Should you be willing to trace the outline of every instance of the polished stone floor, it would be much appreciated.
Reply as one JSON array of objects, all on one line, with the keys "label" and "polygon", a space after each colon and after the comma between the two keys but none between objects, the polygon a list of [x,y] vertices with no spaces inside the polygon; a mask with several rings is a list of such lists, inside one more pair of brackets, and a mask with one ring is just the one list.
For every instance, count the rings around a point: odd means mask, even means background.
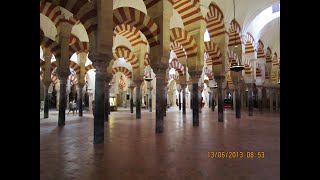
[{"label": "polished stone floor", "polygon": [[[280,180],[280,112],[265,112],[261,114],[255,111],[253,116],[249,117],[246,112],[242,112],[242,119],[236,119],[233,110],[224,110],[225,121],[221,123],[217,119],[217,109],[213,113],[205,107],[200,115],[200,127],[192,127],[192,112],[188,107],[186,117],[181,114],[177,107],[168,109],[164,122],[164,132],[160,134],[155,134],[155,112],[151,113],[144,109],[142,111],[142,119],[136,121],[135,114],[130,114],[129,109],[120,109],[116,112],[111,112],[110,121],[105,123],[105,143],[101,145],[93,145],[93,115],[85,112],[83,117],[74,116],[70,113],[66,118],[66,125],[60,129],[57,125],[58,111],[50,110],[49,119],[43,119],[43,112],[40,113],[40,180],[65,180],[69,179],[80,180],[150,180],[154,179],[159,180],[267,180]],[[226,152],[227,156],[222,155]]]}]

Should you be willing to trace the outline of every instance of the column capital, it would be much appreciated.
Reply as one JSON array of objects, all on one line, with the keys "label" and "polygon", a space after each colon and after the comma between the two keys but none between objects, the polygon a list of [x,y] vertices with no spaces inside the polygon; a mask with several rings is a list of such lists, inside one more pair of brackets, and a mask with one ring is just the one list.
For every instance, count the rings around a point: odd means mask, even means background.
[{"label": "column capital", "polygon": [[188,72],[190,76],[190,80],[191,78],[193,83],[194,83],[198,82],[200,77],[201,77],[201,73],[203,72],[197,71],[190,71]]},{"label": "column capital", "polygon": [[215,76],[214,78],[216,82],[222,84],[225,80],[225,76]]},{"label": "column capital", "polygon": [[51,83],[51,79],[49,80],[42,80],[43,83],[46,88],[50,88],[49,87]]},{"label": "column capital", "polygon": [[59,31],[59,37],[66,38],[70,38],[72,29],[73,28],[73,24],[71,24],[67,21],[61,21]]},{"label": "column capital", "polygon": [[85,83],[80,83],[79,81],[77,85],[78,87],[78,88],[82,89],[84,87]]},{"label": "column capital", "polygon": [[140,86],[144,80],[142,79],[136,79],[132,81],[137,85],[135,86]]}]

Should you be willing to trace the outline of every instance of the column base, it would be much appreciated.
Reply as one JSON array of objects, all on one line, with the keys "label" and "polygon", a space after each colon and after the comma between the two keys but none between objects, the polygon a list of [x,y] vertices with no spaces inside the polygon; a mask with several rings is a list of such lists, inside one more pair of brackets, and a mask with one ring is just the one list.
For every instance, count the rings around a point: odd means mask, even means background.
[{"label": "column base", "polygon": [[156,127],[156,133],[162,133],[164,128],[162,127]]}]

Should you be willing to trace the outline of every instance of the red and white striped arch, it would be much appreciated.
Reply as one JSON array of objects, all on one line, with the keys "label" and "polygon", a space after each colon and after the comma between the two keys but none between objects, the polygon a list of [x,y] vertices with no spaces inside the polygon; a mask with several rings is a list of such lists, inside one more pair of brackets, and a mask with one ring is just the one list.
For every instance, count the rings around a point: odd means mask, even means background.
[{"label": "red and white striped arch", "polygon": [[226,82],[228,87],[231,87],[229,86],[233,85],[233,81],[232,81],[230,68],[229,67],[227,73],[226,78]]},{"label": "red and white striped arch", "polygon": [[184,73],[184,66],[180,63],[179,63],[177,59],[172,59],[170,63],[169,64],[169,69],[173,68],[178,71],[178,73],[183,75]]},{"label": "red and white striped arch", "polygon": [[143,41],[140,35],[139,31],[140,30],[135,27],[129,24],[120,24],[116,26],[113,32],[113,36],[116,37],[118,35],[126,37],[131,44],[133,48],[134,47],[139,44],[147,44],[147,42]]},{"label": "red and white striped arch", "polygon": [[76,73],[78,76],[80,73],[80,67],[76,62],[69,60],[69,67],[73,69]]},{"label": "red and white striped arch", "polygon": [[209,57],[206,62],[208,66],[209,65],[218,65],[222,64],[221,53],[219,47],[216,45],[211,41],[208,41],[204,43],[205,45],[205,51],[209,56]]},{"label": "red and white striped arch", "polygon": [[187,58],[186,53],[183,47],[179,42],[175,41],[174,41],[170,43],[170,48],[176,55],[178,60],[181,58],[185,58],[183,57]]},{"label": "red and white striped arch", "polygon": [[[80,67],[76,62],[69,60],[69,68],[73,69],[76,74],[80,74]],[[51,63],[51,74],[53,71],[57,66],[57,61],[55,61]],[[43,70],[45,70],[45,69],[43,66]],[[44,66],[44,64],[42,65]]]},{"label": "red and white striped arch", "polygon": [[179,75],[174,74],[170,74],[169,77],[170,81],[172,79],[176,81],[177,84],[179,80]]},{"label": "red and white striped arch", "polygon": [[266,68],[265,73],[265,79],[270,79],[269,73],[268,72]]},{"label": "red and white striped arch", "polygon": [[[71,86],[78,83],[78,78],[77,80],[76,73],[73,71],[71,71],[71,73],[68,77],[69,81],[70,79],[70,84]],[[56,74],[56,72],[52,72],[51,77],[52,82],[54,85],[58,83],[58,78]]]},{"label": "red and white striped arch", "polygon": [[273,82],[277,82],[277,80],[276,73],[271,73],[271,81]]},{"label": "red and white striped arch", "polygon": [[258,62],[257,64],[256,71],[256,77],[261,77],[262,75],[261,66]]},{"label": "red and white striped arch", "polygon": [[250,75],[252,73],[252,69],[250,60],[248,58],[244,57],[243,61],[244,67],[244,71],[246,75]]},{"label": "red and white striped arch", "polygon": [[241,31],[241,29],[239,24],[234,18],[231,22],[230,27],[228,32],[229,38],[228,47],[234,46],[236,45],[240,45],[242,44],[240,35]]},{"label": "red and white striped arch", "polygon": [[112,75],[114,75],[118,72],[119,72],[123,73],[126,77],[131,79],[132,77],[132,72],[128,69],[126,67],[118,66],[119,67],[114,67],[112,70]]},{"label": "red and white striped arch", "polygon": [[188,58],[191,57],[193,57],[197,55],[197,45],[195,41],[192,36],[188,34],[188,32],[181,28],[172,28],[171,30],[170,37],[170,41],[173,42],[175,41],[180,43],[183,47],[185,51]]},{"label": "red and white striped arch", "polygon": [[118,83],[119,89],[123,89],[126,85],[125,81],[121,78],[120,78]]},{"label": "red and white striped arch", "polygon": [[272,61],[272,52],[270,48],[268,46],[267,51],[265,56],[266,58],[266,63],[271,63]]},{"label": "red and white striped arch", "polygon": [[55,24],[56,28],[58,27],[61,21],[60,20],[64,18],[64,17],[61,12],[58,6],[55,5],[49,2],[41,1],[40,2],[40,13],[46,16],[47,17]]},{"label": "red and white striped arch", "polygon": [[71,57],[74,53],[78,53],[76,54],[83,52],[84,52],[88,53],[89,49],[89,42],[83,42],[77,41],[77,42],[73,44],[70,46],[69,47],[69,57]]},{"label": "red and white striped arch", "polygon": [[[92,32],[97,30],[97,10],[95,7],[95,3],[85,0],[66,0],[60,1],[62,0],[59,1],[54,1],[57,5],[62,7],[66,9],[72,13],[74,19],[78,19],[83,25],[86,30],[88,35]],[[45,0],[48,1],[53,1],[51,0]]]},{"label": "red and white striped arch", "polygon": [[149,65],[151,61],[149,57],[149,53],[145,53],[144,66],[148,66]]},{"label": "red and white striped arch", "polygon": [[70,19],[65,19],[64,16],[61,11],[59,7],[60,6],[55,5],[48,1],[41,1],[40,4],[40,13],[44,15],[50,19],[55,25],[56,28],[58,28],[61,22],[67,22],[72,25],[74,25],[78,23],[80,21],[72,17],[68,18]]},{"label": "red and white striped arch", "polygon": [[225,33],[224,18],[224,17],[223,13],[219,7],[215,4],[210,4],[209,7],[209,11],[208,11],[206,20],[207,22],[207,29],[210,36],[210,38],[211,38],[226,34]]},{"label": "red and white striped arch", "polygon": [[200,9],[200,4],[199,0],[168,0],[173,6],[173,7],[179,14],[180,15],[183,22],[184,26],[188,26],[188,25],[198,21],[200,20],[204,20],[204,18],[202,16]]},{"label": "red and white striped arch", "polygon": [[124,58],[126,61],[127,62],[131,64],[133,69],[135,69],[139,68],[139,60],[132,52],[125,48],[121,48],[121,47],[119,48],[113,53],[114,59],[113,58],[114,61],[118,59],[119,58]]},{"label": "red and white striped arch", "polygon": [[278,56],[277,58],[277,53],[275,52],[273,57],[272,60],[273,58],[272,62],[272,66],[277,67],[279,67]]},{"label": "red and white striped arch", "polygon": [[206,67],[204,70],[204,74],[208,76],[209,80],[213,80],[214,75],[212,71]]},{"label": "red and white striped arch", "polygon": [[93,65],[91,64],[90,64],[86,66],[85,69],[85,75],[89,70],[94,69]]},{"label": "red and white striped arch", "polygon": [[265,58],[264,49],[264,45],[260,39],[258,42],[258,47],[257,58]]},{"label": "red and white striped arch", "polygon": [[145,36],[147,39],[150,46],[151,47],[152,47],[159,44],[160,43],[158,35],[159,35],[160,31],[159,27],[158,27],[150,17],[144,13],[134,8],[128,7],[121,7],[114,10],[113,11],[113,19],[114,27],[115,27],[121,24],[128,24],[135,27],[141,31]]},{"label": "red and white striped arch", "polygon": [[161,0],[143,0],[147,9],[153,6],[159,2]]},{"label": "red and white striped arch", "polygon": [[227,55],[228,55],[229,63],[230,64],[237,64],[238,60],[238,58],[236,54],[232,51],[228,50]]},{"label": "red and white striped arch", "polygon": [[247,33],[244,40],[245,44],[245,53],[253,53],[255,49],[254,48],[255,41],[254,40],[253,35],[252,37],[251,33],[247,32]]},{"label": "red and white striped arch", "polygon": [[127,46],[121,45],[119,47],[118,45],[115,49],[115,51],[119,51],[117,50],[121,49],[119,50],[124,49],[131,52],[131,48],[130,50]]},{"label": "red and white striped arch", "polygon": [[59,58],[61,53],[61,49],[59,44],[56,42],[47,37],[40,35],[40,46],[43,48],[48,48],[53,55],[57,58],[57,57]]}]

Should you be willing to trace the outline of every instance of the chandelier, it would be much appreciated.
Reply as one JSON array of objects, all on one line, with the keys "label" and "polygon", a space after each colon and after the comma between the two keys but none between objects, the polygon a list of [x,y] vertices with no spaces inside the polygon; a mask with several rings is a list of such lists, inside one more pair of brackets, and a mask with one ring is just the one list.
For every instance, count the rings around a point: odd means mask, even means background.
[{"label": "chandelier", "polygon": [[[239,54],[238,58],[238,62],[234,63],[231,62],[230,69],[231,71],[238,72],[243,70],[244,68],[244,67],[241,62],[241,57],[242,59],[241,55],[242,53],[240,48],[237,48],[236,41],[236,33],[233,35],[235,36],[234,39],[234,53]],[[233,0],[234,14],[234,22],[235,20],[235,0]]]}]

